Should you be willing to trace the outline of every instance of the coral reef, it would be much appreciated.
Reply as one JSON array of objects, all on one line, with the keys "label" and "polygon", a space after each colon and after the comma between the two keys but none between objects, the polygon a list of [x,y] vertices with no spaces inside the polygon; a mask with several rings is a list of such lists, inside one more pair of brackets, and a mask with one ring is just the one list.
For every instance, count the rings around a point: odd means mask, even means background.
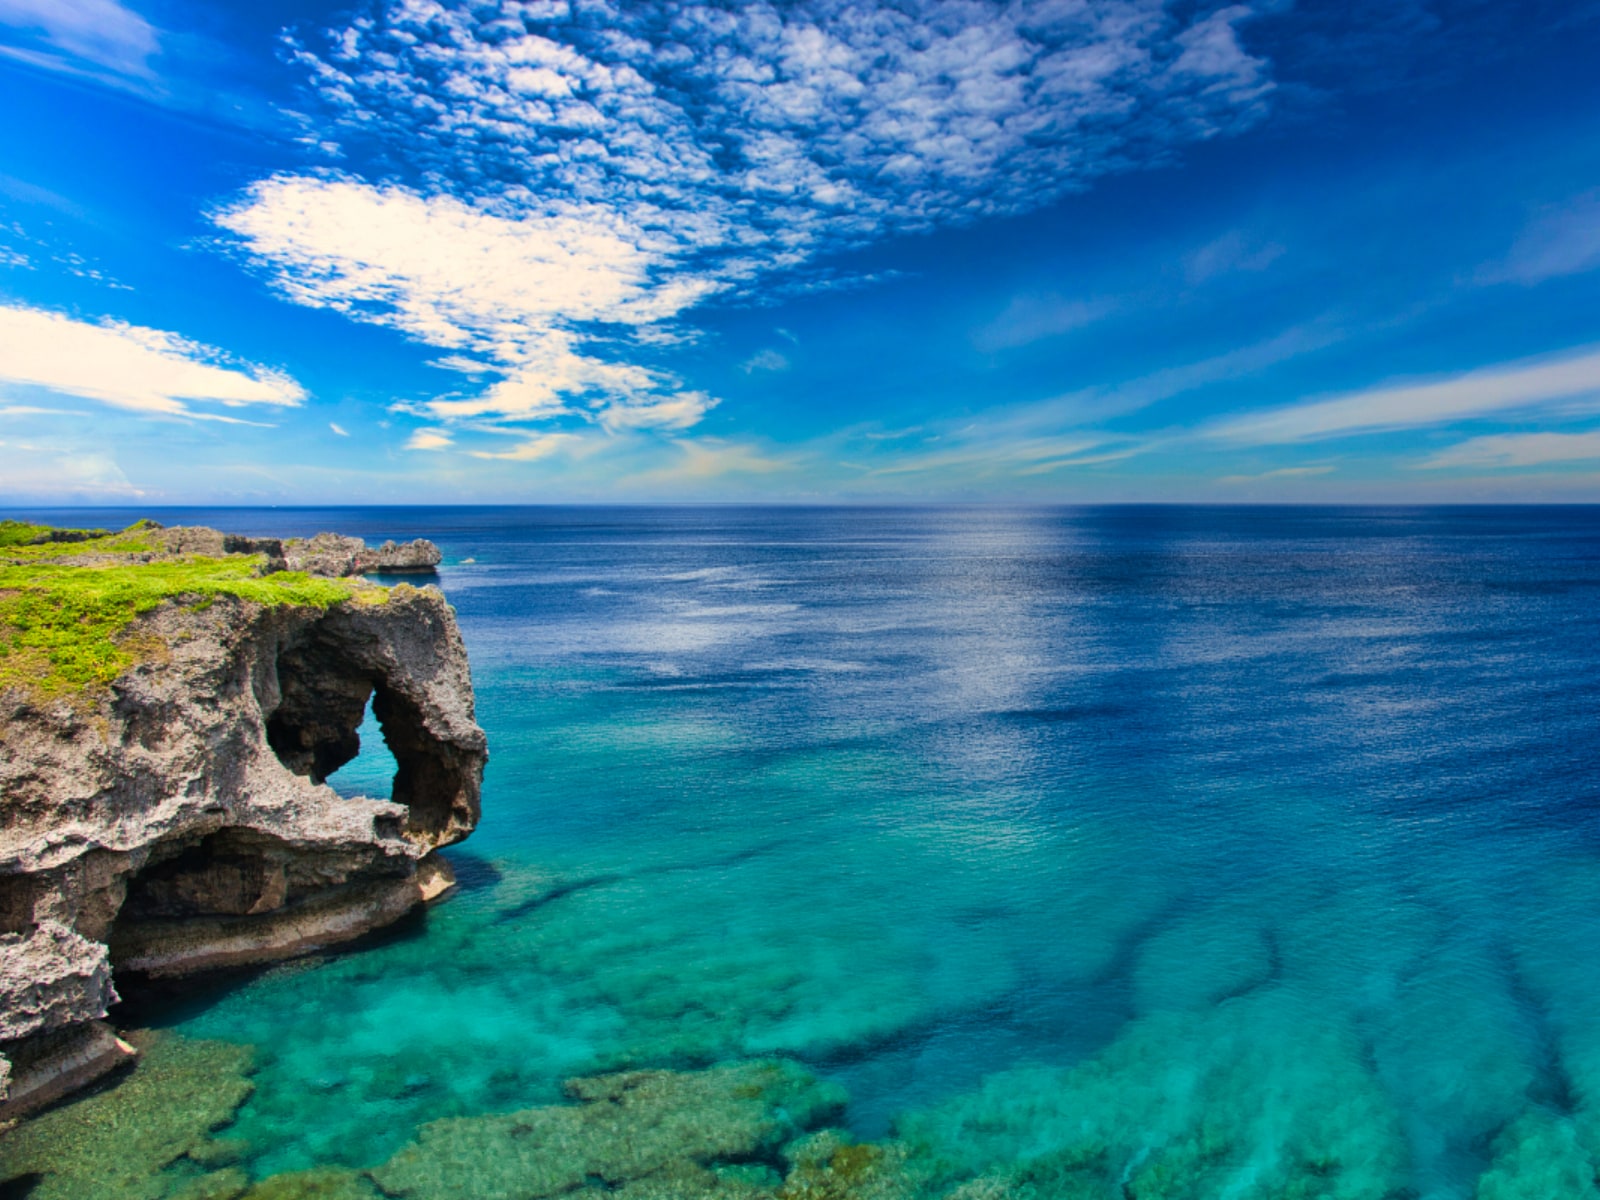
[{"label": "coral reef", "polygon": [[26,1187],[31,1200],[373,1200],[533,1200],[562,1195],[616,1192],[638,1200],[682,1200],[715,1195],[735,1200],[913,1200],[928,1173],[908,1163],[903,1146],[857,1145],[836,1131],[809,1132],[842,1115],[844,1094],[787,1060],[744,1062],[691,1072],[645,1071],[570,1080],[567,1102],[509,1113],[441,1120],[422,1127],[412,1143],[371,1172],[337,1167],[287,1172],[254,1181],[243,1164],[252,1147],[218,1130],[228,1125],[251,1090],[249,1048],[167,1034],[138,1033],[141,1058],[118,1084],[48,1111],[0,1140],[0,1189]]},{"label": "coral reef", "polygon": [[320,1169],[273,1176],[238,1193],[238,1200],[378,1200],[379,1193],[365,1173],[336,1169]]},{"label": "coral reef", "polygon": [[930,1163],[912,1157],[905,1143],[855,1143],[836,1130],[828,1129],[800,1138],[785,1148],[784,1154],[789,1170],[778,1191],[778,1200],[910,1200],[942,1191]]},{"label": "coral reef", "polygon": [[411,1200],[535,1200],[589,1185],[606,1189],[666,1178],[690,1179],[716,1165],[775,1159],[782,1144],[802,1131],[838,1116],[845,1102],[842,1093],[787,1062],[771,1061],[720,1067],[698,1072],[645,1071],[570,1081],[567,1092],[578,1104],[533,1109],[497,1116],[445,1119],[422,1127],[415,1142],[372,1173],[384,1192]]},{"label": "coral reef", "polygon": [[[214,1129],[226,1124],[250,1092],[250,1049],[224,1043],[184,1039],[171,1034],[130,1034],[141,1055],[117,1086],[48,1110],[0,1138],[0,1181],[32,1181],[31,1200],[159,1200],[170,1195],[229,1198],[235,1194],[203,1182],[239,1150],[212,1136]],[[237,1179],[238,1171],[223,1173]]]},{"label": "coral reef", "polygon": [[1573,1121],[1536,1109],[1517,1120],[1495,1139],[1495,1159],[1478,1181],[1476,1200],[1592,1200],[1600,1194],[1596,1161],[1580,1142]]},{"label": "coral reef", "polygon": [[1267,988],[1200,1013],[1164,1012],[1136,1020],[1101,1054],[1078,1067],[1024,1069],[991,1075],[979,1092],[906,1121],[902,1132],[919,1154],[930,1157],[952,1176],[979,1176],[964,1192],[975,1200],[989,1186],[1003,1195],[1148,1200],[1228,1196],[1246,1200],[1319,1197],[1323,1200],[1383,1200],[1406,1186],[1407,1151],[1395,1111],[1364,1061],[1363,1048],[1340,1022],[1319,1019],[1314,1004],[1284,988]]},{"label": "coral reef", "polygon": [[[470,673],[452,611],[437,591],[284,571],[278,542],[143,522],[117,535],[75,530],[69,537],[14,523],[0,528],[0,1056],[13,1066],[3,1119],[48,1101],[124,1060],[126,1052],[95,1025],[115,1000],[114,972],[170,976],[285,957],[354,937],[389,921],[450,886],[449,868],[433,851],[466,836],[476,824],[486,740],[474,720]],[[323,781],[359,751],[358,729],[370,702],[398,766],[390,798],[341,797]]]}]

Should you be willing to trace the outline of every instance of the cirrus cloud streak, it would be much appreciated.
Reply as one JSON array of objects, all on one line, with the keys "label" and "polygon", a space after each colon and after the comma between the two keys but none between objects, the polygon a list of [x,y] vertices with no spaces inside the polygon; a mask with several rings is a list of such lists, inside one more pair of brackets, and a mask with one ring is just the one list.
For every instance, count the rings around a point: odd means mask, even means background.
[{"label": "cirrus cloud streak", "polygon": [[1600,460],[1600,432],[1560,433],[1540,432],[1487,435],[1471,439],[1437,453],[1417,466],[1428,469],[1468,468],[1477,467],[1504,468],[1532,467],[1558,463]]},{"label": "cirrus cloud streak", "polygon": [[1335,398],[1269,410],[1214,425],[1206,431],[1209,436],[1243,444],[1282,444],[1427,426],[1574,401],[1600,395],[1600,349],[1571,356],[1498,366],[1421,384],[1378,387]]}]

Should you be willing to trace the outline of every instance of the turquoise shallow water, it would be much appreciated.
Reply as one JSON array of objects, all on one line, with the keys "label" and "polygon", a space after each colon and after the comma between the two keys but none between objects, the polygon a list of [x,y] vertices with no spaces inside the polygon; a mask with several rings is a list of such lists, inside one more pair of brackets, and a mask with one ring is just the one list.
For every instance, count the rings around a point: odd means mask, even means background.
[{"label": "turquoise shallow water", "polygon": [[[231,1132],[249,1141],[251,1173],[383,1162],[429,1120],[554,1102],[564,1078],[630,1066],[696,1067],[769,1054],[795,1058],[849,1092],[845,1123],[860,1138],[901,1137],[971,1177],[1089,1156],[1114,1194],[1149,1196],[1590,1197],[1600,1145],[1600,723],[1600,512],[1593,510],[796,510],[720,509],[200,511],[180,517],[249,532],[432,536],[446,551],[441,583],[460,614],[492,750],[481,829],[455,852],[461,894],[355,953],[284,966],[164,1014],[178,1032],[257,1046],[256,1089]],[[370,749],[332,781],[351,790],[386,791],[384,754]],[[1036,1194],[1087,1196],[1076,1174]]]}]

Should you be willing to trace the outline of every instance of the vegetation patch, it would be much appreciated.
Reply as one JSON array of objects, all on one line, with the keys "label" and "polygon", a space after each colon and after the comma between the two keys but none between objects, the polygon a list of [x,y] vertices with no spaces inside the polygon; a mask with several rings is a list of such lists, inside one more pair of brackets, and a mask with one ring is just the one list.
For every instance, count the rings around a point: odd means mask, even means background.
[{"label": "vegetation patch", "polygon": [[0,548],[7,548],[30,545],[43,541],[48,541],[52,532],[52,527],[9,519],[0,520]]},{"label": "vegetation patch", "polygon": [[159,548],[149,535],[161,527],[150,521],[141,521],[121,531],[60,528],[7,519],[0,521],[0,560],[18,562],[90,555],[155,553]]},{"label": "vegetation patch", "polygon": [[354,598],[371,601],[385,590],[360,580],[319,578],[287,570],[264,575],[265,557],[258,555],[148,557],[153,551],[146,522],[112,534],[72,541],[15,541],[25,534],[37,540],[40,527],[0,521],[0,563],[0,692],[19,688],[37,700],[77,696],[105,687],[135,663],[149,659],[158,640],[133,628],[138,618],[171,600],[199,610],[225,595],[266,605],[293,605],[326,609]]}]

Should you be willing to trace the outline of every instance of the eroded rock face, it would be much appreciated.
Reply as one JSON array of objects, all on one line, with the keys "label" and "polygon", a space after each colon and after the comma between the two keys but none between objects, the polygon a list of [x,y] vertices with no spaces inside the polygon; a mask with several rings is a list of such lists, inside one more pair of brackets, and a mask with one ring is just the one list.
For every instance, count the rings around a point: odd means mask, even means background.
[{"label": "eroded rock face", "polygon": [[282,544],[281,552],[289,569],[336,577],[370,573],[404,574],[409,573],[432,574],[441,561],[441,553],[431,541],[420,539],[401,544],[390,540],[377,547],[367,547],[363,540],[331,533],[320,533],[309,539],[295,539]]},{"label": "eroded rock face", "polygon": [[232,554],[263,554],[268,558],[267,569],[283,569],[283,546],[279,539],[254,538],[228,533],[204,527],[173,526],[159,530],[159,541],[168,554],[192,554],[216,557]]},{"label": "eroded rock face", "polygon": [[[452,611],[437,589],[367,589],[333,608],[267,606],[225,595],[210,603],[167,602],[140,620],[138,634],[156,649],[97,698],[43,705],[13,691],[0,696],[0,1075],[10,1070],[10,1098],[0,1120],[61,1092],[65,1071],[74,1087],[85,1082],[86,1047],[101,1045],[116,975],[180,976],[211,968],[275,960],[352,938],[392,920],[449,887],[448,865],[433,852],[470,834],[477,820],[486,739],[475,721],[468,661]],[[391,799],[343,798],[323,781],[359,751],[358,729],[370,700],[398,766]],[[252,553],[274,558],[277,545],[200,530],[167,531],[168,554]]]}]

